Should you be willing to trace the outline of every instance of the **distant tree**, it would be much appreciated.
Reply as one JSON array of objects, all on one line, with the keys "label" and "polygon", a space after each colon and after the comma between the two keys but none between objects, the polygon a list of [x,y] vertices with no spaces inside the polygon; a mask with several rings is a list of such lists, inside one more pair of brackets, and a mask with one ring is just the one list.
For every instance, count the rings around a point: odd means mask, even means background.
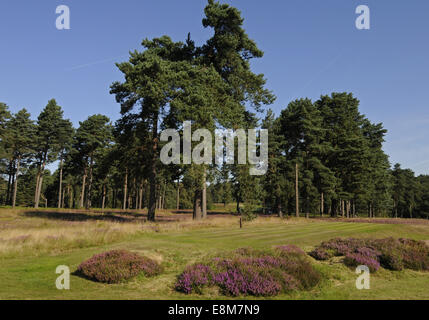
[{"label": "distant tree", "polygon": [[30,119],[30,115],[26,109],[22,109],[12,117],[12,119],[6,124],[7,136],[6,148],[12,157],[14,164],[14,181],[12,197],[12,207],[14,208],[16,204],[16,200],[18,183],[18,178],[20,174],[21,166],[23,161],[27,161],[31,160],[32,146],[34,140],[35,128],[34,122]]},{"label": "distant tree", "polygon": [[63,118],[63,111],[61,107],[57,105],[56,99],[51,99],[38,118],[37,124],[36,137],[34,147],[36,153],[37,165],[38,169],[36,177],[36,186],[34,202],[35,209],[39,207],[39,202],[42,188],[45,169],[46,165],[56,160],[62,146],[62,142],[63,132],[62,127],[67,126],[67,122]]},{"label": "distant tree", "polygon": [[[97,157],[101,151],[112,141],[112,127],[110,124],[110,119],[103,115],[98,114],[88,117],[86,121],[81,122],[79,127],[76,131],[75,143],[73,147],[76,151],[79,158],[82,159],[85,173],[84,172],[81,194],[81,199],[84,199],[85,193],[86,191],[86,209],[90,208],[92,204],[91,202],[92,196],[93,178],[94,166],[97,160]],[[88,178],[88,187],[85,188],[87,176]],[[81,207],[83,204],[83,200],[81,200]]]},{"label": "distant tree", "polygon": [[59,178],[58,201],[58,208],[62,207],[63,200],[62,197],[63,191],[62,193],[63,181],[63,164],[67,153],[71,152],[72,144],[74,133],[74,129],[72,123],[68,120],[63,120],[61,125],[58,129],[58,135],[59,157],[60,162],[59,167]]}]

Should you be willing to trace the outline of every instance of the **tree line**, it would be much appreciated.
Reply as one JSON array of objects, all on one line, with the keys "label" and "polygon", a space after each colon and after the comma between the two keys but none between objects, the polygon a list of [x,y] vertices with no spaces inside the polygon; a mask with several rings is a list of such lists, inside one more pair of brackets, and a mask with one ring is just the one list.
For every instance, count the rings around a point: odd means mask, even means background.
[{"label": "tree line", "polygon": [[[119,104],[121,117],[113,125],[109,118],[101,114],[90,116],[76,128],[64,117],[62,108],[52,98],[34,122],[25,108],[12,115],[6,104],[0,103],[0,168],[2,176],[0,200],[2,205],[69,208],[94,208],[148,209],[148,220],[155,220],[156,209],[193,209],[193,219],[204,219],[212,203],[236,203],[236,211],[250,217],[256,212],[302,215],[314,214],[349,217],[358,216],[429,217],[429,176],[416,177],[412,171],[395,165],[393,169],[382,148],[386,131],[381,124],[374,124],[359,112],[359,101],[350,93],[332,93],[317,100],[301,99],[291,102],[277,117],[266,107],[275,101],[275,96],[266,86],[264,75],[252,72],[250,60],[264,57],[263,53],[244,31],[242,15],[235,7],[209,0],[204,12],[203,27],[212,29],[212,36],[201,46],[197,46],[189,33],[184,42],[174,42],[168,36],[142,41],[143,50],[130,52],[130,60],[116,64],[124,77],[122,82],[113,82],[110,92]],[[183,133],[183,121],[191,121],[192,129],[205,128],[213,132],[218,128],[245,129],[261,127],[269,130],[269,152],[268,173],[263,176],[250,176],[249,165],[236,164],[210,165],[162,165],[158,156],[164,143],[160,141],[160,132],[168,127]],[[52,173],[46,168],[58,162],[58,169]]]}]

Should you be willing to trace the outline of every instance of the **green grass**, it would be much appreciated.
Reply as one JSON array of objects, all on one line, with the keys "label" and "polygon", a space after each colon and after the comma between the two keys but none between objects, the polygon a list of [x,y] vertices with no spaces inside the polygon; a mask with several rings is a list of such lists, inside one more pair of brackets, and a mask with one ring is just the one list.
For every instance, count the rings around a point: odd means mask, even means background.
[{"label": "green grass", "polygon": [[[196,262],[207,256],[242,247],[264,248],[284,244],[295,244],[308,251],[322,241],[337,237],[371,237],[382,238],[392,236],[425,240],[429,239],[429,226],[355,223],[308,221],[303,220],[291,222],[276,220],[245,225],[243,229],[238,229],[238,223],[230,226],[208,227],[177,231],[142,233],[130,240],[86,248],[74,248],[62,253],[22,254],[0,258],[0,299],[229,299],[218,295],[214,292],[207,292],[203,295],[185,295],[174,291],[173,287],[176,277],[186,265]],[[355,289],[356,273],[339,262],[317,262],[313,262],[323,275],[323,281],[319,286],[311,291],[278,296],[274,299],[429,299],[429,274],[407,270],[399,272],[381,271],[371,276],[371,290],[359,290]],[[58,291],[55,286],[56,275],[55,270],[58,265],[68,265],[73,273],[81,262],[94,254],[112,249],[125,249],[137,252],[160,261],[166,270],[163,275],[148,279],[141,277],[126,283],[114,285],[100,284],[71,275],[71,291]]]}]

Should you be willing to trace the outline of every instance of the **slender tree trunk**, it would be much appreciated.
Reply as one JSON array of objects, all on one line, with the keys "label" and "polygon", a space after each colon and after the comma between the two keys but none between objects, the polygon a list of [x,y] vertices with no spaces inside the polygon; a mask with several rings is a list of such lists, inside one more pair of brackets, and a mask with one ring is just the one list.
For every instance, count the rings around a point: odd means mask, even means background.
[{"label": "slender tree trunk", "polygon": [[143,198],[143,180],[140,184],[139,193],[139,210],[142,210]]},{"label": "slender tree trunk", "polygon": [[127,200],[128,184],[128,167],[126,170],[126,173],[124,181],[124,185],[123,190],[124,188],[123,205],[123,210],[126,210],[127,206]]},{"label": "slender tree trunk", "polygon": [[196,220],[200,220],[202,217],[202,202],[202,191],[200,190],[196,190],[195,193],[194,198],[194,202],[193,219]]},{"label": "slender tree trunk", "polygon": [[166,209],[165,201],[166,195],[167,183],[165,180],[164,185],[164,187],[162,199],[162,209]]},{"label": "slender tree trunk", "polygon": [[8,180],[6,196],[5,201],[5,205],[9,205],[9,201],[12,187],[12,162],[13,160],[11,159],[8,166]]},{"label": "slender tree trunk", "polygon": [[138,210],[139,202],[139,188],[137,186],[136,180],[134,177],[134,187],[135,201],[134,206],[135,210]]},{"label": "slender tree trunk", "polygon": [[295,189],[296,207],[296,217],[298,217],[300,216],[299,207],[299,184],[298,186],[299,180],[299,171],[298,173],[299,168],[298,163],[296,163],[295,172]]},{"label": "slender tree trunk", "polygon": [[148,221],[155,221],[156,205],[156,181],[157,171],[156,164],[158,160],[158,114],[155,112],[152,125],[152,154],[150,174],[150,190],[148,210]]},{"label": "slender tree trunk", "polygon": [[85,167],[84,172],[84,174],[82,180],[81,197],[80,196],[79,208],[82,208],[84,205],[85,190],[87,174],[87,170]]},{"label": "slender tree trunk", "polygon": [[[43,184],[43,178],[44,180],[43,172],[39,179],[38,195],[37,197],[36,206],[34,207],[38,208],[39,206],[40,199],[41,195],[41,192]],[[44,170],[43,171],[44,173]]]},{"label": "slender tree trunk", "polygon": [[350,203],[349,199],[346,203],[346,213],[348,220],[350,217]]},{"label": "slender tree trunk", "polygon": [[203,167],[204,171],[203,176],[203,181],[202,200],[202,218],[205,219],[207,218],[207,189],[206,180],[207,176],[206,169],[207,168]]},{"label": "slender tree trunk", "polygon": [[36,189],[35,207],[36,209],[39,207],[39,203],[41,192],[42,187],[43,183],[43,177],[46,163],[47,157],[47,151],[44,155],[42,164],[40,168],[40,172],[38,182],[38,186]]},{"label": "slender tree trunk", "polygon": [[58,207],[59,209],[61,208],[62,200],[62,186],[63,164],[63,159],[61,155],[60,166],[59,183],[58,203]]},{"label": "slender tree trunk", "polygon": [[38,192],[39,184],[40,176],[40,172],[38,171],[36,175],[36,185],[34,199],[34,206],[36,206],[36,201]]},{"label": "slender tree trunk", "polygon": [[278,199],[277,202],[277,211],[280,218],[283,218],[283,214],[282,207],[280,199]]},{"label": "slender tree trunk", "polygon": [[64,201],[65,197],[65,191],[67,190],[63,189],[62,194],[61,204],[61,208],[64,208],[65,206],[65,199]]},{"label": "slender tree trunk", "polygon": [[70,188],[69,197],[69,207],[70,209],[74,207],[74,188]]},{"label": "slender tree trunk", "polygon": [[91,161],[90,159],[89,175],[89,179],[87,191],[86,208],[86,209],[90,209],[92,205],[92,193],[93,175],[93,154],[90,155]]},{"label": "slender tree trunk", "polygon": [[324,214],[324,194],[322,191],[321,195],[321,199],[320,210],[320,214],[322,218]]},{"label": "slender tree trunk", "polygon": [[16,178],[15,176],[14,186],[12,202],[12,208],[15,208],[16,204],[17,186],[18,182],[18,178],[20,170],[20,165],[21,159],[22,158],[18,157],[17,161],[16,174],[15,172]]},{"label": "slender tree trunk", "polygon": [[344,204],[344,200],[340,200],[341,206],[341,212],[342,218],[345,218],[345,211]]},{"label": "slender tree trunk", "polygon": [[107,185],[103,184],[103,190],[102,205],[102,211],[104,211],[105,207],[106,191],[106,186]]},{"label": "slender tree trunk", "polygon": [[180,180],[178,179],[177,187],[176,200],[176,210],[178,211],[180,208]]}]

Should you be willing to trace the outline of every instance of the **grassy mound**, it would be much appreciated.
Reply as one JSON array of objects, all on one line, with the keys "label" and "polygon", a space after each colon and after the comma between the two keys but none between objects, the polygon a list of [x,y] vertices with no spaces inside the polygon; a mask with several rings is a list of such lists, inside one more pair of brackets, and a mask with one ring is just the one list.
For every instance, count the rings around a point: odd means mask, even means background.
[{"label": "grassy mound", "polygon": [[414,270],[429,271],[429,247],[424,242],[407,239],[397,239],[393,238],[379,239],[355,239],[351,238],[345,239],[337,238],[324,242],[313,250],[310,255],[318,260],[327,260],[335,256],[345,256],[344,263],[350,267],[354,267],[360,265],[366,265],[373,273],[381,267],[391,270],[401,270],[405,268]]},{"label": "grassy mound", "polygon": [[147,277],[155,276],[162,272],[161,266],[156,262],[148,258],[123,250],[114,250],[104,253],[98,254],[80,264],[76,272],[77,274],[94,281],[111,284],[126,281],[140,274],[144,274]]},{"label": "grassy mound", "polygon": [[222,294],[232,296],[250,295],[255,296],[271,296],[292,291],[312,288],[320,282],[320,275],[309,262],[305,253],[300,249],[294,246],[283,246],[270,250],[238,249],[227,257],[212,258],[209,262],[189,266],[179,275],[175,286],[176,290],[187,294],[194,293],[201,293],[205,287],[218,287]]}]

